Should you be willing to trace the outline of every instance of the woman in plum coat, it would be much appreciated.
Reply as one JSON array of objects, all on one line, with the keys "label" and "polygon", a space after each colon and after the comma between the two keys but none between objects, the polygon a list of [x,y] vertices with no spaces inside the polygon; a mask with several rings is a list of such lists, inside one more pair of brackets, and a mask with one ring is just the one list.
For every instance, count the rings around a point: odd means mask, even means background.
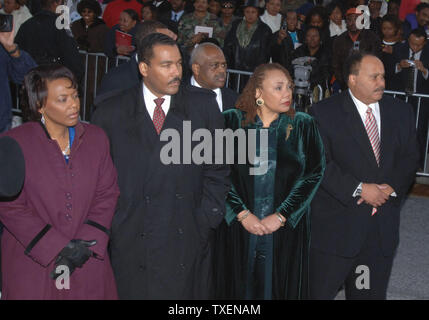
[{"label": "woman in plum coat", "polygon": [[79,122],[79,102],[76,81],[72,73],[64,66],[47,65],[34,68],[25,78],[25,89],[31,116],[34,120],[6,133],[18,142],[24,154],[26,175],[23,188],[20,194],[9,201],[0,202],[0,219],[5,226],[1,242],[3,288],[1,299],[117,299],[117,293],[112,270],[106,248],[108,243],[110,226],[119,193],[116,172],[110,156],[108,139],[102,130],[95,126]]}]

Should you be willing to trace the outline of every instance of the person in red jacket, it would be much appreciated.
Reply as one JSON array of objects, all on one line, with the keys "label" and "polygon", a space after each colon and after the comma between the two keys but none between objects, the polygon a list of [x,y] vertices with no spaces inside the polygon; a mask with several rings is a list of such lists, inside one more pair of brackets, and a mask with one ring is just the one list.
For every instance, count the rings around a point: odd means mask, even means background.
[{"label": "person in red jacket", "polygon": [[103,14],[103,19],[108,27],[111,28],[115,25],[119,23],[119,17],[121,13],[126,9],[132,9],[137,12],[139,16],[139,20],[143,19],[142,18],[141,13],[143,5],[135,0],[115,0],[109,3],[106,7]]}]

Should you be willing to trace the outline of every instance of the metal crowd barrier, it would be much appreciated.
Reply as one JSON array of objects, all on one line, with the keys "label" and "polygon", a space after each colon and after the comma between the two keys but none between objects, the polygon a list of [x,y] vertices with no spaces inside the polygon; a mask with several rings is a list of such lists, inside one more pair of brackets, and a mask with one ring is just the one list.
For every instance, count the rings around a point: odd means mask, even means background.
[{"label": "metal crowd barrier", "polygon": [[[87,112],[88,88],[89,81],[88,76],[92,73],[94,75],[93,82],[92,98],[95,99],[97,92],[97,87],[99,84],[98,74],[100,71],[106,74],[111,67],[118,66],[121,62],[128,61],[130,57],[119,56],[113,59],[108,57],[102,53],[90,53],[83,51],[78,51],[84,56],[85,62],[85,72],[83,82],[83,88],[82,92],[83,98],[81,104],[83,115],[82,120],[89,121],[89,117]],[[247,78],[253,73],[251,72],[229,69],[227,71],[226,86],[240,93],[243,86],[243,78]],[[411,97],[417,98],[416,128],[417,129],[422,99],[429,99],[429,95],[415,93],[410,95],[403,92],[385,90],[385,94],[393,95],[393,97],[402,96],[407,103]],[[426,135],[425,156],[423,171],[421,172],[417,172],[417,176],[422,176],[429,177],[428,164],[429,138],[429,127]],[[17,95],[15,108],[12,109],[15,114],[21,114],[21,111],[19,107],[19,95]],[[92,70],[89,70],[89,60],[91,56],[95,57],[95,61],[92,66]],[[100,61],[104,61],[104,66],[103,70],[100,70],[99,65],[101,65]]]}]

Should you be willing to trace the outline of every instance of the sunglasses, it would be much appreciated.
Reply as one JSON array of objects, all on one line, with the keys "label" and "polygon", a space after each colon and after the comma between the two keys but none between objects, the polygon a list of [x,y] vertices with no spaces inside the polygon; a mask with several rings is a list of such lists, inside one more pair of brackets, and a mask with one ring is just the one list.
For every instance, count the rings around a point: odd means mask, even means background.
[{"label": "sunglasses", "polygon": [[222,5],[222,8],[234,8],[234,6],[233,5],[229,5],[225,4],[227,5]]}]

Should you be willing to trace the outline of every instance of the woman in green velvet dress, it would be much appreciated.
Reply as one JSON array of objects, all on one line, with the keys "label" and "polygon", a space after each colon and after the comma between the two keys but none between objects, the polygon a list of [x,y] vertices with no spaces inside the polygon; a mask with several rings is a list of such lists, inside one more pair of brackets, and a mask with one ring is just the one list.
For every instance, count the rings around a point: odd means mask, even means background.
[{"label": "woman in green velvet dress", "polygon": [[[247,160],[245,164],[239,164],[238,157],[239,152],[243,152],[243,143],[234,142],[234,163],[231,167],[232,187],[227,198],[227,210],[225,221],[217,231],[215,246],[215,261],[216,299],[308,299],[308,256],[310,240],[310,203],[321,181],[325,166],[323,144],[316,125],[311,116],[293,110],[293,82],[287,70],[277,63],[260,65],[256,68],[236,104],[237,108],[224,112],[225,126],[233,130],[244,129],[248,140],[251,136],[249,130],[256,129],[256,157],[264,152],[269,156],[259,162],[259,166],[267,168],[266,173],[257,175],[251,175],[249,169],[253,167],[254,159]],[[267,133],[268,143],[259,142],[262,129]]]}]

